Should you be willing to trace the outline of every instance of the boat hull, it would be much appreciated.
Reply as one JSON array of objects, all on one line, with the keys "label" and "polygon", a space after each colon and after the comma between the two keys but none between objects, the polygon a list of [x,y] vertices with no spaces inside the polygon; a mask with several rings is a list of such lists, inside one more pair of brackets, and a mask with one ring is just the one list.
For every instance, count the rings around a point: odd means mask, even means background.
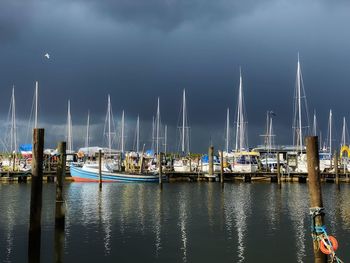
[{"label": "boat hull", "polygon": [[[118,173],[102,172],[102,182],[158,182],[159,180],[159,176],[153,174],[149,175],[139,174],[130,174]],[[70,168],[70,172],[72,177],[75,182],[99,182],[99,175],[98,170],[96,171],[89,169],[88,170],[80,167],[76,167],[72,166]]]}]

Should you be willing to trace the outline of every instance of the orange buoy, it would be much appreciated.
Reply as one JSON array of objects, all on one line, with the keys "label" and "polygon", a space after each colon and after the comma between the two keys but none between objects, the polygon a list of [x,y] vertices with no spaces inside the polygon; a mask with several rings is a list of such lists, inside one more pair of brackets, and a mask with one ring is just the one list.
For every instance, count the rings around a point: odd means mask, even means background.
[{"label": "orange buoy", "polygon": [[325,243],[326,242],[332,246],[333,247],[333,251],[336,251],[338,248],[338,243],[335,237],[331,236],[328,236],[328,241],[327,239],[321,240],[320,239],[319,245],[319,249],[320,247],[321,252],[327,255],[331,254],[332,252],[332,251],[329,246],[326,246]]}]

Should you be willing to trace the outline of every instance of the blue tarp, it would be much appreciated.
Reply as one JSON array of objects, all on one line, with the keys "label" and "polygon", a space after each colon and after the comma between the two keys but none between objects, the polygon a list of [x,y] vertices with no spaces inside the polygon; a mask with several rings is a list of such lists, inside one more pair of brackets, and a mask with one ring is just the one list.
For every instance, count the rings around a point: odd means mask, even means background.
[{"label": "blue tarp", "polygon": [[23,152],[21,151],[29,152],[27,151],[32,151],[32,144],[23,144],[19,146],[19,151],[20,151]]}]

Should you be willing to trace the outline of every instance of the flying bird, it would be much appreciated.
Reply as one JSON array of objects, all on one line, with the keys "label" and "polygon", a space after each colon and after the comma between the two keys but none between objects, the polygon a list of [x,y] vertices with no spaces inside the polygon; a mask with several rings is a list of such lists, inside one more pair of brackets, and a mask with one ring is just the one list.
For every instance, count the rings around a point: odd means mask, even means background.
[{"label": "flying bird", "polygon": [[50,56],[47,52],[44,56],[48,59],[50,59]]}]

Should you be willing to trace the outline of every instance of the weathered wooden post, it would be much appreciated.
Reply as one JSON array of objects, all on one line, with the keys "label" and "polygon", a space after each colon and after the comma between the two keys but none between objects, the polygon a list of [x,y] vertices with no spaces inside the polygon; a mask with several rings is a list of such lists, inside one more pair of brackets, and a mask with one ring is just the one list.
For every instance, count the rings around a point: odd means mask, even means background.
[{"label": "weathered wooden post", "polygon": [[99,188],[101,191],[102,187],[102,152],[100,148],[98,156],[99,172]]},{"label": "weathered wooden post", "polygon": [[[321,188],[319,167],[318,136],[311,136],[307,137],[306,136],[307,156],[308,177],[309,181],[308,186],[309,186],[310,210],[313,214],[313,222],[315,227],[319,227],[323,226],[323,219],[324,215],[322,211],[323,209],[323,205]],[[325,254],[323,254],[319,248],[319,243],[318,239],[314,238],[313,243],[315,263],[327,263],[327,258]],[[313,229],[313,234],[317,236],[317,234]]]},{"label": "weathered wooden post", "polygon": [[31,193],[30,206],[30,221],[29,225],[28,246],[28,262],[40,262],[40,255],[41,233],[41,220],[42,198],[42,190],[43,168],[43,161],[44,139],[44,129],[39,129],[35,128],[33,132],[33,142],[32,167]]},{"label": "weathered wooden post", "polygon": [[158,160],[159,176],[159,185],[162,186],[162,153],[159,153],[158,156]]},{"label": "weathered wooden post", "polygon": [[223,183],[224,183],[224,162],[223,155],[223,151],[221,151],[220,154],[220,162],[221,166],[220,173],[220,182]]},{"label": "weathered wooden post", "polygon": [[59,263],[63,262],[64,240],[65,216],[65,210],[63,194],[63,184],[65,179],[66,165],[66,142],[59,142],[58,145],[58,149],[59,157],[57,165],[56,180],[56,202],[55,221],[54,244],[54,250],[55,248],[54,257],[54,262]]},{"label": "weathered wooden post", "polygon": [[281,180],[280,165],[280,156],[278,151],[277,153],[277,176],[278,184],[281,184]]},{"label": "weathered wooden post", "polygon": [[191,154],[189,154],[189,168],[190,174],[192,171],[192,163]]},{"label": "weathered wooden post", "polygon": [[214,174],[213,169],[214,171],[213,166],[213,161],[214,151],[214,147],[211,145],[208,150],[208,155],[209,167],[208,171],[210,176],[212,176]]},{"label": "weathered wooden post", "polygon": [[66,165],[66,142],[59,142],[58,145],[59,160],[57,165],[56,182],[56,200],[55,221],[55,227],[64,226],[65,218],[65,211],[63,195],[63,184],[65,179]]},{"label": "weathered wooden post", "polygon": [[338,163],[338,158],[337,151],[334,151],[334,163],[335,175],[335,179],[337,186],[339,183],[339,178]]}]

